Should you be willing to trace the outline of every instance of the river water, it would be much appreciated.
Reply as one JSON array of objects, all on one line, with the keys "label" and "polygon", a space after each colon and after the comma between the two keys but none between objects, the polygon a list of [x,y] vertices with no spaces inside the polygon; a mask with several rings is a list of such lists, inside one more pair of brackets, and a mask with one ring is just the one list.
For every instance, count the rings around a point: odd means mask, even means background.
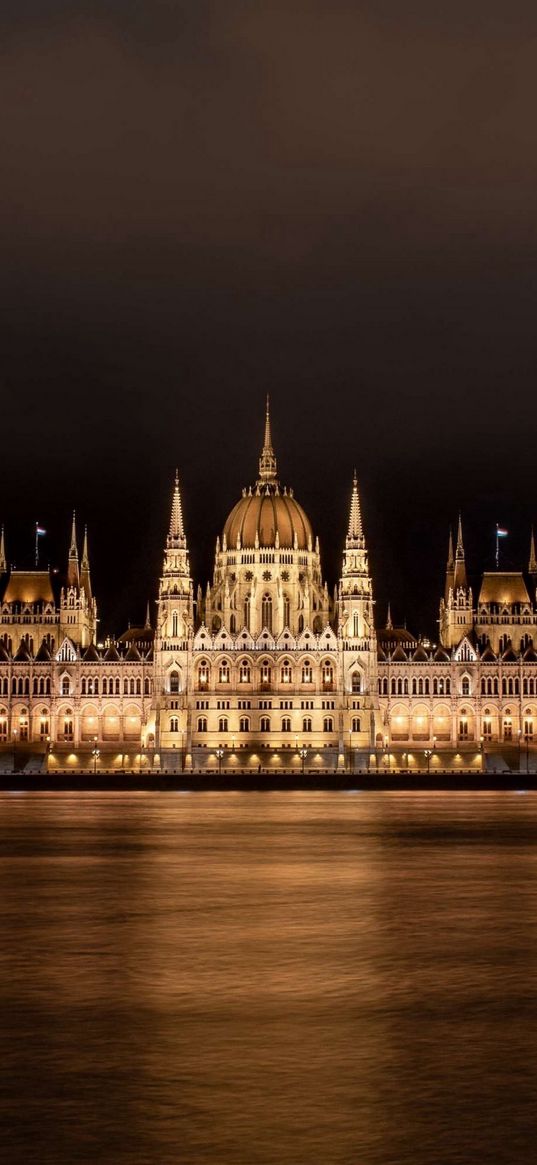
[{"label": "river water", "polygon": [[6,1162],[207,1165],[460,1165],[534,1162],[537,1150],[537,794],[244,794],[1,794],[0,933],[2,1161]]}]

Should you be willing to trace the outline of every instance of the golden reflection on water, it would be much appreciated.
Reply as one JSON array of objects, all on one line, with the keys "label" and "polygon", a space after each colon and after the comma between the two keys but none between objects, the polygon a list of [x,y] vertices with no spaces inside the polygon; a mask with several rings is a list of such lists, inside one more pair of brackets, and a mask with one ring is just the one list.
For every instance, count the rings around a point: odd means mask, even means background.
[{"label": "golden reflection on water", "polygon": [[129,1162],[237,1165],[438,1165],[534,1161],[537,1010],[534,985],[537,962],[537,798],[512,794],[246,794],[2,795],[1,897],[2,1073],[0,1104],[8,1163]]}]

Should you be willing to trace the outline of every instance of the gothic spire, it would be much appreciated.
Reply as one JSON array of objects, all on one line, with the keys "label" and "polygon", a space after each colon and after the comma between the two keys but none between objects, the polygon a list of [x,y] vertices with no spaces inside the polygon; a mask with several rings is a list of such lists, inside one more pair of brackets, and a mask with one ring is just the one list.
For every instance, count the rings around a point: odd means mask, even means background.
[{"label": "gothic spire", "polygon": [[82,556],[81,563],[81,586],[85,591],[88,599],[91,603],[92,596],[88,547],[87,530],[87,525],[84,526],[84,535]]},{"label": "gothic spire", "polygon": [[460,512],[459,511],[458,526],[457,538],[456,553],[456,561],[464,561],[465,555],[464,550],[462,530],[462,521]]},{"label": "gothic spire", "polygon": [[151,626],[150,602],[148,598],[147,604],[145,622],[145,628],[150,630]]},{"label": "gothic spire", "polygon": [[167,543],[168,548],[180,548],[182,549],[186,547],[186,541],[183,523],[182,506],[181,501],[178,470],[176,468],[175,481],[172,502],[170,525],[169,533]]},{"label": "gothic spire", "polygon": [[259,485],[268,484],[276,484],[277,480],[277,463],[272,443],[270,412],[270,398],[267,393],[264,439],[264,442],[259,462]]},{"label": "gothic spire", "polygon": [[76,513],[73,509],[71,536],[68,559],[67,584],[78,588],[80,583],[79,574],[79,566],[77,542],[76,527]]},{"label": "gothic spire", "polygon": [[388,602],[386,622],[386,630],[393,630],[393,624],[391,612],[391,606],[390,602]]},{"label": "gothic spire", "polygon": [[347,544],[354,544],[358,541],[363,542],[363,531],[360,506],[356,469],[354,469],[353,482],[347,539]]},{"label": "gothic spire", "polygon": [[[535,539],[533,526],[532,525],[530,541],[530,552],[528,570],[531,575],[537,575],[537,560],[535,546]],[[3,536],[3,529],[2,531],[2,538]]]},{"label": "gothic spire", "polygon": [[0,541],[0,574],[7,572],[7,564],[5,550],[5,544],[4,527],[3,524],[1,528]]}]

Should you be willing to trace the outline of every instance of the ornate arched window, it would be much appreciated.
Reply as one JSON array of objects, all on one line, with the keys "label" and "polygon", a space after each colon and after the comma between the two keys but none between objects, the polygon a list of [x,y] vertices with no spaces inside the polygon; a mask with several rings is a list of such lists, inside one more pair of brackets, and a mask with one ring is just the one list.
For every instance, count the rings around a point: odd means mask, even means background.
[{"label": "ornate arched window", "polygon": [[302,667],[302,684],[308,684],[313,682],[313,674],[312,665],[309,660],[304,660]]},{"label": "ornate arched window", "polygon": [[325,717],[323,721],[323,732],[328,733],[333,733],[333,726],[334,722],[332,717]]},{"label": "ornate arched window", "polygon": [[282,732],[287,733],[291,732],[291,717],[283,717],[281,728]]},{"label": "ornate arched window", "polygon": [[352,732],[354,733],[359,732],[361,731],[360,724],[360,719],[356,717],[355,716],[352,720]]},{"label": "ornate arched window", "polygon": [[169,679],[169,689],[170,693],[175,694],[179,693],[180,689],[180,681],[179,672],[175,669],[170,672]]},{"label": "ornate arched window", "polygon": [[197,731],[200,733],[207,732],[207,717],[198,717],[197,724]]},{"label": "ornate arched window", "polygon": [[179,623],[177,610],[172,613],[172,637],[178,637],[179,631]]},{"label": "ornate arched window", "polygon": [[266,687],[271,685],[272,677],[272,669],[269,661],[265,660],[261,662],[260,672],[260,676],[261,684]]},{"label": "ornate arched window", "polygon": [[289,595],[285,594],[283,601],[283,621],[284,627],[290,628],[290,612],[291,608]]},{"label": "ornate arched window", "polygon": [[228,733],[228,717],[219,717],[219,733]]},{"label": "ornate arched window", "polygon": [[290,662],[288,660],[284,660],[281,669],[281,679],[282,683],[292,683],[292,671]]},{"label": "ornate arched window", "polygon": [[239,730],[241,733],[245,732],[249,732],[250,728],[250,722],[248,717],[241,717],[239,723]]},{"label": "ornate arched window", "polygon": [[170,731],[176,734],[179,730],[179,722],[178,717],[173,716],[170,720]]},{"label": "ornate arched window", "polygon": [[260,723],[260,731],[264,733],[270,732],[270,717],[262,717]]},{"label": "ornate arched window", "polygon": [[244,603],[244,624],[247,629],[250,630],[251,622],[251,601],[250,596],[246,596]]},{"label": "ornate arched window", "polygon": [[210,671],[208,662],[204,660],[200,662],[198,670],[198,687],[201,689],[208,688]]},{"label": "ornate arched window", "polygon": [[248,661],[242,660],[239,665],[239,683],[251,683],[251,670]]},{"label": "ornate arched window", "polygon": [[303,718],[302,727],[304,733],[308,733],[312,732],[312,721],[310,717]]},{"label": "ornate arched window", "polygon": [[229,683],[230,677],[230,668],[229,663],[226,659],[220,662],[219,673],[219,683]]},{"label": "ornate arched window", "polygon": [[354,671],[352,674],[351,684],[353,693],[357,694],[361,693],[361,676],[358,671]]},{"label": "ornate arched window", "polygon": [[271,632],[272,630],[272,598],[269,593],[265,593],[262,598],[262,627]]}]

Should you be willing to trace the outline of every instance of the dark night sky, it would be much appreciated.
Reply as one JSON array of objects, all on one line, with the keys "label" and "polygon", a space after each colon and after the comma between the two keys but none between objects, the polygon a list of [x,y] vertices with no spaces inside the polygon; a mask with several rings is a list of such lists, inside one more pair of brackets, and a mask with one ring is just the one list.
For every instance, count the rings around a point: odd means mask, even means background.
[{"label": "dark night sky", "polygon": [[255,479],[266,390],[272,393],[275,440],[282,480],[293,487],[318,531],[330,586],[337,578],[353,465],[358,467],[380,622],[388,599],[415,631],[433,631],[450,523],[462,508],[469,564],[477,571],[491,558],[496,520],[511,529],[506,555],[515,566],[526,562],[530,523],[537,520],[535,489],[536,399],[537,16],[533,4],[380,0],[322,3],[95,0],[69,2],[4,0],[0,14],[0,159],[2,456],[0,515],[6,525],[9,558],[22,565],[37,517],[50,530],[43,554],[58,564],[65,554],[72,506],[89,525],[95,582],[104,628],[118,631],[143,615],[147,594],[155,595],[174,467],[179,465],[194,572],[207,579],[217,533],[242,487]]}]

